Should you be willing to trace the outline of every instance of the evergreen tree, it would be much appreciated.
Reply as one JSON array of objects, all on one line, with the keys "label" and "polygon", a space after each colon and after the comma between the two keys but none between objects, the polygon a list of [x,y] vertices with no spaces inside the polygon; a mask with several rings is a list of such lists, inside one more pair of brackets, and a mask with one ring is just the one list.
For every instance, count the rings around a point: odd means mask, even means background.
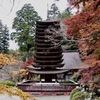
[{"label": "evergreen tree", "polygon": [[4,51],[4,53],[7,53],[8,52],[9,42],[8,43],[9,39],[9,32],[7,26],[5,25],[3,29],[3,38],[2,42],[3,46],[2,48]]},{"label": "evergreen tree", "polygon": [[3,30],[3,26],[1,20],[0,21],[0,53],[2,50],[3,46],[2,42],[3,38],[3,34],[2,32]]},{"label": "evergreen tree", "polygon": [[71,17],[69,16],[72,15],[70,9],[68,8],[66,9],[61,13],[62,12],[60,12],[57,17],[59,19],[63,19],[67,17]]},{"label": "evergreen tree", "polygon": [[34,40],[35,26],[36,21],[41,20],[41,17],[37,15],[39,14],[35,11],[33,6],[30,5],[32,4],[26,4],[21,8],[22,9],[16,12],[16,17],[14,19],[13,23],[12,28],[15,29],[16,32],[13,32],[11,35],[11,39],[16,41],[17,43],[18,41],[19,49],[20,51],[28,53],[27,54],[27,56],[29,56],[29,52],[32,47],[34,47]]},{"label": "evergreen tree", "polygon": [[1,21],[0,19],[0,52],[4,51],[2,52],[7,53],[8,52],[9,42],[8,43],[9,39],[9,33],[8,29],[6,25],[4,26]]}]

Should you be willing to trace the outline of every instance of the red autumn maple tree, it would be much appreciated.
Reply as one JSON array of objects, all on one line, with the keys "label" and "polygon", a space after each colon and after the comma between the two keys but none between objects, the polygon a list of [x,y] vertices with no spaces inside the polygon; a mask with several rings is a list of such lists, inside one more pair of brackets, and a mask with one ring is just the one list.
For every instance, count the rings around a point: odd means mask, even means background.
[{"label": "red autumn maple tree", "polygon": [[29,66],[34,64],[34,58],[33,57],[29,58],[26,62],[24,62],[18,67],[21,69],[26,69],[26,66]]},{"label": "red autumn maple tree", "polygon": [[83,7],[82,5],[81,5],[82,11],[73,16],[65,18],[63,21],[65,24],[67,28],[67,30],[66,34],[77,40],[79,45],[80,51],[84,56],[83,55],[83,59],[87,59],[85,60],[91,59],[97,62],[100,62],[100,52],[97,51],[100,51],[100,0],[70,0],[70,4],[74,5],[75,6],[80,4],[80,3],[84,3]]},{"label": "red autumn maple tree", "polygon": [[[81,5],[83,7],[82,11],[73,16],[72,16],[69,18],[64,19],[64,23],[65,23],[67,27],[67,31],[66,34],[73,37],[75,39],[77,39],[79,44],[80,50],[82,52],[83,56],[83,58],[87,64],[92,65],[93,67],[86,68],[80,69],[77,73],[76,72],[74,77],[76,80],[77,78],[79,83],[84,85],[88,85],[90,90],[94,91],[96,94],[96,95],[100,96],[100,65],[99,66],[100,62],[100,0],[70,0],[70,4],[76,6],[77,4],[79,8],[80,3],[83,3],[83,6]],[[94,64],[95,66],[93,66]]]},{"label": "red autumn maple tree", "polygon": [[[86,84],[91,92],[91,90],[97,93],[98,94],[99,93],[100,95],[100,92],[98,91],[100,88],[100,66],[98,65],[95,66],[86,68],[84,68],[80,69],[73,77],[73,79],[77,79],[76,81],[83,85],[84,83],[84,87]],[[78,77],[79,77],[80,78],[78,78]]]}]

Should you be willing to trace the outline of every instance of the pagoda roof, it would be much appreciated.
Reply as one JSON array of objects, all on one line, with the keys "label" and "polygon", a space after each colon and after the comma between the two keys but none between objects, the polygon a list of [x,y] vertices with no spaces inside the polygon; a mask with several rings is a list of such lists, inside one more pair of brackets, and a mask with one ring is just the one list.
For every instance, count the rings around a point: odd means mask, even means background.
[{"label": "pagoda roof", "polygon": [[62,63],[64,63],[64,66],[61,68],[59,69],[78,69],[88,66],[84,64],[83,65],[82,61],[80,57],[80,55],[78,51],[73,51],[75,52],[71,51],[66,52],[68,51],[64,52],[63,54],[62,52],[63,56],[62,58],[64,59]]},{"label": "pagoda roof", "polygon": [[[74,51],[68,52],[70,51],[62,53],[63,55],[62,59],[64,59],[62,63],[60,64],[63,64],[63,67],[56,67],[56,69],[61,69],[57,71],[61,71],[60,72],[65,70],[65,71],[73,69],[79,69],[85,67],[87,67],[87,65],[83,64],[80,57],[79,52],[76,51],[72,52]],[[39,67],[35,67],[34,65],[30,67],[33,68],[35,70],[36,68],[36,70],[40,68],[40,65]],[[29,67],[29,66],[28,65],[28,67]],[[34,72],[35,72],[35,71],[34,70]],[[41,71],[41,73],[42,73],[42,72]],[[53,73],[54,73],[54,72],[53,71]]]},{"label": "pagoda roof", "polygon": [[60,69],[48,70],[39,70],[41,69],[35,70],[36,69],[32,70],[29,70],[30,73],[39,74],[58,74],[63,73],[67,71],[70,71],[68,70]]},{"label": "pagoda roof", "polygon": [[49,23],[60,22],[60,20],[51,19],[49,20],[38,21],[36,22],[43,23]]}]

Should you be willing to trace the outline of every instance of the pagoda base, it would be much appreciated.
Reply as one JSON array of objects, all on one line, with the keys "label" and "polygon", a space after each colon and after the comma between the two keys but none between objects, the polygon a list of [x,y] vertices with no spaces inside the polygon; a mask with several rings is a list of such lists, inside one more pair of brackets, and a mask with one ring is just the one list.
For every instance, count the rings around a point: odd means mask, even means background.
[{"label": "pagoda base", "polygon": [[71,82],[63,83],[54,83],[56,82],[52,83],[43,83],[39,82],[35,83],[33,81],[29,82],[28,81],[23,83],[17,84],[17,87],[25,92],[32,94],[43,95],[49,94],[50,95],[65,94],[66,95],[70,94],[71,91],[75,88],[77,88],[75,87],[79,85],[80,84],[75,84]]}]

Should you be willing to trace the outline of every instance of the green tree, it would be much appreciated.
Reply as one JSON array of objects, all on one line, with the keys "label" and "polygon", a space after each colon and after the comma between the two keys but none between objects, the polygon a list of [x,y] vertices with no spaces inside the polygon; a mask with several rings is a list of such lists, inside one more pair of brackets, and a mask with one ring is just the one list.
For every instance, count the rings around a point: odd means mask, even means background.
[{"label": "green tree", "polygon": [[3,26],[1,20],[0,21],[0,53],[2,51],[2,47],[3,47],[2,43],[3,35],[2,30],[3,32]]},{"label": "green tree", "polygon": [[36,11],[35,11],[33,6],[30,5],[32,4],[26,4],[21,8],[22,9],[16,12],[16,17],[14,19],[13,23],[12,28],[16,30],[16,32],[11,33],[11,39],[14,40],[16,41],[14,42],[18,42],[19,48],[20,51],[25,52],[26,52],[27,56],[29,56],[29,52],[30,50],[34,45],[34,39],[35,29],[35,25],[36,21],[41,20],[41,18]]},{"label": "green tree", "polygon": [[61,13],[59,13],[57,17],[61,19],[63,19],[67,17],[71,17],[69,16],[72,15],[70,9],[68,8],[66,9]]},{"label": "green tree", "polygon": [[[63,40],[62,40],[62,47],[65,52],[66,50],[78,50],[78,45],[77,45],[77,41],[75,41],[73,39],[71,39],[72,38],[66,35],[65,34]],[[70,8],[65,9],[62,13],[59,13],[57,17],[58,19],[64,20],[64,18],[69,17],[72,15]],[[66,33],[66,27],[65,24],[63,23],[63,27],[62,30],[64,30],[64,34]],[[63,22],[63,21],[62,21]],[[61,26],[62,26],[62,25]]]},{"label": "green tree", "polygon": [[2,42],[3,46],[2,48],[4,51],[4,53],[8,53],[9,41],[9,31],[6,25],[5,25],[3,29],[3,38]]},{"label": "green tree", "polygon": [[64,51],[69,50],[78,50],[79,49],[78,46],[77,41],[71,39],[70,37],[66,36],[66,39],[63,39],[62,42],[62,47]]},{"label": "green tree", "polygon": [[4,26],[1,21],[0,19],[0,52],[4,51],[4,53],[7,53],[8,52],[9,42],[9,31],[6,25]]}]

